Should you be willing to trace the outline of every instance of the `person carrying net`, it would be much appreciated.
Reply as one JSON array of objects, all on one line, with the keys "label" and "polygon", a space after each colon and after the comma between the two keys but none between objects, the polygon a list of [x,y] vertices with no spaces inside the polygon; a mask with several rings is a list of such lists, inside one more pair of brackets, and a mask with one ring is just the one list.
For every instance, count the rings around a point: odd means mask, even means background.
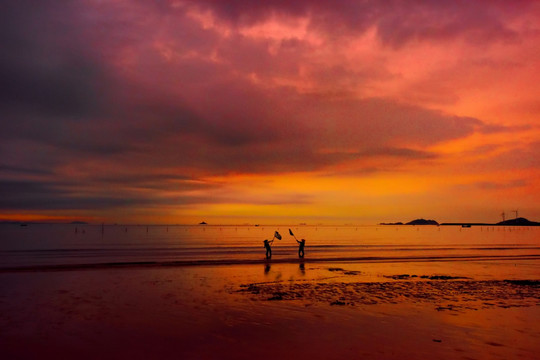
[{"label": "person carrying net", "polygon": [[303,258],[305,254],[304,250],[305,246],[305,239],[298,240],[295,236],[291,229],[289,229],[289,231],[290,235],[294,237],[296,241],[299,245],[298,254],[299,258]]},{"label": "person carrying net", "polygon": [[275,238],[278,238],[276,239],[281,240],[281,236],[278,231],[275,231],[274,236],[271,240],[267,240],[266,238],[263,242],[266,250],[266,259],[270,259],[272,257],[272,253],[271,246],[273,243]]}]

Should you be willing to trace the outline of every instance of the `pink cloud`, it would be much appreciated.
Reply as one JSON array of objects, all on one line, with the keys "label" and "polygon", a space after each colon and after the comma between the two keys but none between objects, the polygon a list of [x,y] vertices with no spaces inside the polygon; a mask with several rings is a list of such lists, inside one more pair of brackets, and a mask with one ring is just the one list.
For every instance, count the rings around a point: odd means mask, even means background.
[{"label": "pink cloud", "polygon": [[[382,168],[409,162],[437,160],[438,156],[430,147],[479,133],[527,131],[533,128],[494,124],[479,117],[452,113],[432,105],[458,103],[464,87],[455,87],[458,71],[473,77],[479,68],[488,69],[485,78],[501,63],[462,61],[463,54],[480,43],[483,49],[519,43],[521,31],[511,22],[536,5],[530,2],[440,2],[272,1],[268,2],[220,1],[147,2],[141,1],[104,2],[86,1],[63,6],[45,0],[35,7],[23,1],[2,6],[10,21],[1,25],[7,56],[0,61],[0,72],[8,85],[1,91],[3,112],[0,178],[6,189],[21,189],[30,197],[45,191],[67,200],[57,206],[65,209],[78,199],[72,194],[88,193],[81,206],[123,206],[152,200],[129,189],[149,185],[148,179],[135,174],[141,172],[153,175],[167,186],[150,186],[166,192],[176,185],[179,193],[188,193],[193,185],[185,180],[234,173],[256,174],[321,171],[352,161],[379,160]],[[114,193],[99,190],[111,182],[133,202],[107,201]],[[109,180],[93,176],[88,168],[106,170]],[[162,202],[191,202],[193,197],[162,198]],[[454,56],[446,50],[454,45],[463,51]],[[416,54],[410,63],[401,62],[408,52]],[[375,161],[367,161],[365,170],[372,173]],[[39,207],[45,198],[37,196],[38,201],[27,206]],[[76,174],[77,179],[66,184],[64,178]],[[441,67],[444,57],[451,59]],[[470,54],[476,61],[479,53]]]}]

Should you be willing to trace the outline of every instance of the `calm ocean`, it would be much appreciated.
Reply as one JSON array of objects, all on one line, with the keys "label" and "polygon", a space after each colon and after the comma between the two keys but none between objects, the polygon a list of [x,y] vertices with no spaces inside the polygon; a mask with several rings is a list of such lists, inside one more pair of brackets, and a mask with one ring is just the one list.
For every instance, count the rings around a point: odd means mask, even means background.
[{"label": "calm ocean", "polygon": [[497,259],[503,260],[540,257],[540,227],[481,227],[463,228],[456,226],[282,226],[188,226],[54,225],[44,224],[23,226],[0,224],[0,268],[30,267],[68,265],[93,265],[117,263],[174,263],[178,264],[247,263],[264,261],[263,239],[272,239],[275,230],[282,234],[282,240],[274,240],[272,261],[281,262],[296,261],[298,247],[293,237],[288,234],[290,228],[298,239],[306,239],[306,260],[329,261],[391,261],[418,260]]}]

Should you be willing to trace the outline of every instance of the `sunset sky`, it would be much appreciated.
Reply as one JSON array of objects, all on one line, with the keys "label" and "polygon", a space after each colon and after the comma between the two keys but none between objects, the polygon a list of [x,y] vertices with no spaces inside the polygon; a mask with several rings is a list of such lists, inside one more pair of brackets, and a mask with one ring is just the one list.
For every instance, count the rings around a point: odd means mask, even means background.
[{"label": "sunset sky", "polygon": [[265,1],[19,0],[0,3],[1,45],[0,220],[87,221],[97,223],[191,224],[204,220],[210,224],[275,223],[371,224],[425,217],[442,222],[467,221],[500,222],[502,210],[511,219],[518,208],[520,216],[540,222],[540,1],[283,1]]}]

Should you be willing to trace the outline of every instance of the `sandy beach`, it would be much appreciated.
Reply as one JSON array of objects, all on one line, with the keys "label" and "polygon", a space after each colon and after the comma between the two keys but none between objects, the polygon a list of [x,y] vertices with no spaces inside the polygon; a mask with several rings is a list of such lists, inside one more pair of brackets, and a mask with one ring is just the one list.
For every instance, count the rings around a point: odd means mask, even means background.
[{"label": "sandy beach", "polygon": [[359,358],[370,359],[423,359],[430,358],[453,359],[534,359],[540,349],[540,289],[537,260],[524,260],[492,264],[488,261],[381,263],[321,263],[313,262],[269,263],[253,265],[106,268],[89,270],[0,272],[0,346],[9,359],[54,358],[121,358],[243,359],[300,358],[327,359]]}]

